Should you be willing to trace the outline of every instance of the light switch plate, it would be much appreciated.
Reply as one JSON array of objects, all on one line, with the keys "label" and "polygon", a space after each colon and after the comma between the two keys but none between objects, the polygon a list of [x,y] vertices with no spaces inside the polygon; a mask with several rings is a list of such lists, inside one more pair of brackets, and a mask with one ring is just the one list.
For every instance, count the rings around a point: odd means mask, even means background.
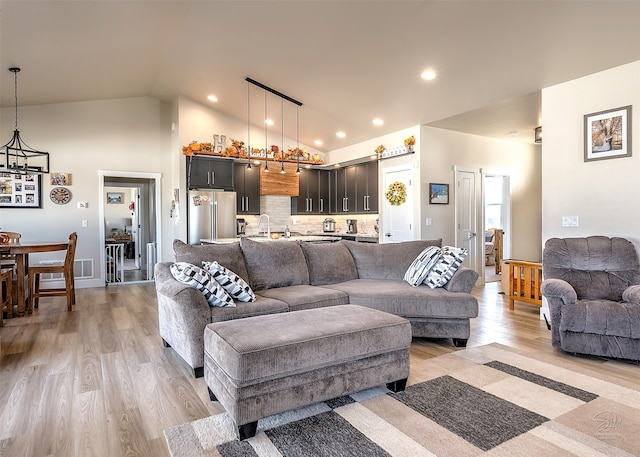
[{"label": "light switch plate", "polygon": [[578,216],[563,216],[562,219],[562,227],[578,227],[579,225],[579,220]]},{"label": "light switch plate", "polygon": [[81,201],[77,202],[77,208],[80,209],[84,209],[88,208],[88,202],[84,202]]}]

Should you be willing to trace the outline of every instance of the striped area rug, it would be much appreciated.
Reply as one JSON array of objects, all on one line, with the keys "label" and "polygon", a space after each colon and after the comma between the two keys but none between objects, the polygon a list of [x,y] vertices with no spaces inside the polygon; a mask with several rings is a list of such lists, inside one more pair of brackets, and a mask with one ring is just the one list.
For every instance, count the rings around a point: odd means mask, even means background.
[{"label": "striped area rug", "polygon": [[[165,430],[165,435],[172,457],[205,456],[237,457],[242,456],[296,457],[307,456],[394,456],[405,457],[428,456],[618,456],[623,457],[640,456],[640,384],[603,378],[578,363],[568,364],[557,358],[529,357],[505,346],[493,344],[464,350],[420,362],[420,367],[412,367],[407,391],[395,394],[381,387],[260,420],[256,437],[240,442],[229,417],[224,413]],[[624,368],[637,373],[640,381],[640,366],[630,364]]]}]

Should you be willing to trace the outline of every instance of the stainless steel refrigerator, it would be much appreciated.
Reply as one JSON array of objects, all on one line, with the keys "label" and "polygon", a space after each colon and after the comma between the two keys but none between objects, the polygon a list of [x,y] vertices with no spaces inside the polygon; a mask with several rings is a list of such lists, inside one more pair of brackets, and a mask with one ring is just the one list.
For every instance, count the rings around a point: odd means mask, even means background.
[{"label": "stainless steel refrigerator", "polygon": [[206,239],[232,238],[236,237],[236,193],[232,192],[203,190],[190,190],[188,198],[188,244],[200,244],[201,240]]}]

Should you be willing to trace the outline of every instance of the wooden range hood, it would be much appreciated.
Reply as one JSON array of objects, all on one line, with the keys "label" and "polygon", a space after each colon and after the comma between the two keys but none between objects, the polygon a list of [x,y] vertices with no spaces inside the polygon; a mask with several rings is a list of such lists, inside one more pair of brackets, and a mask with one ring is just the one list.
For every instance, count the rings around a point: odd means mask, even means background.
[{"label": "wooden range hood", "polygon": [[285,174],[280,173],[281,163],[274,161],[270,163],[269,173],[264,171],[264,167],[260,164],[260,195],[271,195],[297,197],[299,194],[299,176],[296,172],[298,166],[294,163],[284,163]]}]

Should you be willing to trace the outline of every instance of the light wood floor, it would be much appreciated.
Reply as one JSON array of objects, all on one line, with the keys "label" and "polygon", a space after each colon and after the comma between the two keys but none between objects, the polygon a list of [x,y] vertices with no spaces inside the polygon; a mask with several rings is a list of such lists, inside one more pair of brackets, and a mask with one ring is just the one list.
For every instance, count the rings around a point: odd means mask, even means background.
[{"label": "light wood floor", "polygon": [[[219,405],[210,401],[203,378],[194,379],[172,350],[163,348],[158,332],[157,311],[154,284],[148,283],[77,290],[77,304],[72,312],[65,311],[64,298],[41,299],[40,307],[33,315],[5,320],[5,326],[0,329],[0,456],[143,456],[160,457],[168,455],[163,433],[163,429],[221,412]],[[574,367],[598,370],[602,377],[617,376],[628,382],[638,382],[640,366],[565,355],[551,348],[550,333],[539,319],[539,308],[525,304],[516,304],[515,311],[509,311],[505,298],[498,294],[500,283],[496,282],[473,290],[480,303],[480,316],[472,321],[472,332],[469,347],[496,342],[524,350],[533,355],[543,353],[561,357]],[[422,360],[457,350],[449,340],[414,339],[411,350],[411,367],[418,369]]]}]

